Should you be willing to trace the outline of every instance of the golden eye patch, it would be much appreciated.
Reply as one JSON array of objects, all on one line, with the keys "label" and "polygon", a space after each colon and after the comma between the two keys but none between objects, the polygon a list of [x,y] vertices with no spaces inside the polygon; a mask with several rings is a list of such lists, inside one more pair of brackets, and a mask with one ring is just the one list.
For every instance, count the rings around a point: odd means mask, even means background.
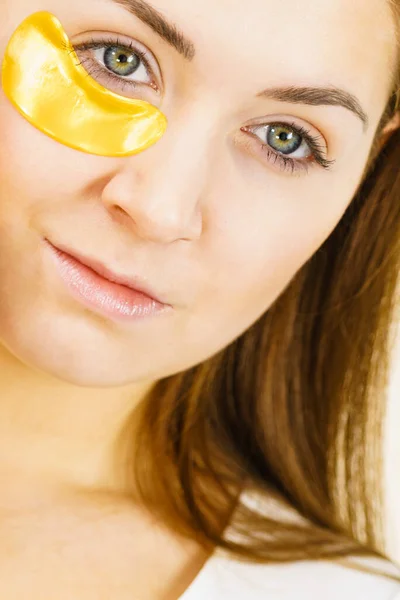
[{"label": "golden eye patch", "polygon": [[42,11],[29,16],[15,31],[7,46],[2,69],[2,86],[7,97],[22,115],[33,125],[47,135],[67,146],[91,154],[114,157],[137,154],[157,142],[165,132],[167,125],[166,117],[154,106],[144,101],[121,96],[105,88],[90,76],[82,66],[66,34],[57,18],[49,12]]}]

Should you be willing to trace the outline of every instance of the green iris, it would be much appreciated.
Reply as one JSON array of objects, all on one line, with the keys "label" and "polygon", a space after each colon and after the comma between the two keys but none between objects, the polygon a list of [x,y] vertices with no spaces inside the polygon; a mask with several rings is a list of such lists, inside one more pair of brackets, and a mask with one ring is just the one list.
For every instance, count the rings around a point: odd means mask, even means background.
[{"label": "green iris", "polygon": [[296,151],[301,146],[303,139],[300,135],[293,131],[290,127],[282,125],[274,125],[268,128],[268,138],[267,142],[273,147],[277,144],[276,150],[285,154],[290,154]]},{"label": "green iris", "polygon": [[130,51],[125,48],[116,46],[110,46],[105,52],[104,59],[104,63],[109,70],[120,76],[129,76],[137,70],[141,63],[140,57],[135,53]]}]

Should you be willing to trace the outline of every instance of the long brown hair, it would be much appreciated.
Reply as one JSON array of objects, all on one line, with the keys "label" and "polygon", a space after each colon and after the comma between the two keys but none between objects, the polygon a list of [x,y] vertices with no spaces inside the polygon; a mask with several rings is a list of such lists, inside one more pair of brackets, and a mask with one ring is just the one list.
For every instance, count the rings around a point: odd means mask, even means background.
[{"label": "long brown hair", "polygon": [[[380,122],[362,180],[354,198],[332,234],[304,266],[265,314],[240,337],[219,353],[187,371],[158,381],[140,406],[140,418],[132,450],[132,438],[125,432],[135,467],[130,475],[139,501],[176,533],[195,539],[207,550],[222,548],[234,559],[262,563],[313,559],[338,560],[354,556],[369,556],[387,559],[384,540],[383,433],[392,347],[391,330],[398,281],[400,248],[400,129],[394,132],[382,150],[378,143],[383,127],[399,108],[399,93],[392,93]],[[270,510],[262,513],[240,499],[243,490],[271,499]],[[400,90],[400,33],[398,69],[393,74],[392,91]],[[227,538],[225,527],[229,521],[237,540]],[[391,5],[400,24],[398,0]]]}]

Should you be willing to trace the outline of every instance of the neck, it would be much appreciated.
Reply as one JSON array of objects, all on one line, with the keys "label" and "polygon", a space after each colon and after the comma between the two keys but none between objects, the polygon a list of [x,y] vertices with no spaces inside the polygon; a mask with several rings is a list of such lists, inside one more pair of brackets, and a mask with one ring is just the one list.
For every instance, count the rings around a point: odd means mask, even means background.
[{"label": "neck", "polygon": [[154,383],[143,382],[117,388],[91,388],[75,386],[51,377],[22,363],[7,351],[4,347],[0,345],[0,393],[2,399],[0,405],[0,472],[21,472],[29,477],[45,478],[49,483],[73,485],[90,489],[119,487],[115,477],[115,445],[123,427],[132,417],[135,409]]}]

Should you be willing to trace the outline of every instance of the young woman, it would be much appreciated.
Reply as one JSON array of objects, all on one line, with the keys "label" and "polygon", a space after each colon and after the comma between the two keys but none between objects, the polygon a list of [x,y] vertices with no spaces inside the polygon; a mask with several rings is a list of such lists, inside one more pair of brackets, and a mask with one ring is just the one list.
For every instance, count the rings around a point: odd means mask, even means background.
[{"label": "young woman", "polygon": [[392,600],[400,590],[400,573],[387,554],[382,476],[382,436],[392,317],[399,266],[400,192],[400,3],[387,0],[250,0],[246,3],[218,0],[2,0],[0,40],[3,74],[0,98],[0,395],[0,597],[10,600],[36,599],[251,600]]}]

